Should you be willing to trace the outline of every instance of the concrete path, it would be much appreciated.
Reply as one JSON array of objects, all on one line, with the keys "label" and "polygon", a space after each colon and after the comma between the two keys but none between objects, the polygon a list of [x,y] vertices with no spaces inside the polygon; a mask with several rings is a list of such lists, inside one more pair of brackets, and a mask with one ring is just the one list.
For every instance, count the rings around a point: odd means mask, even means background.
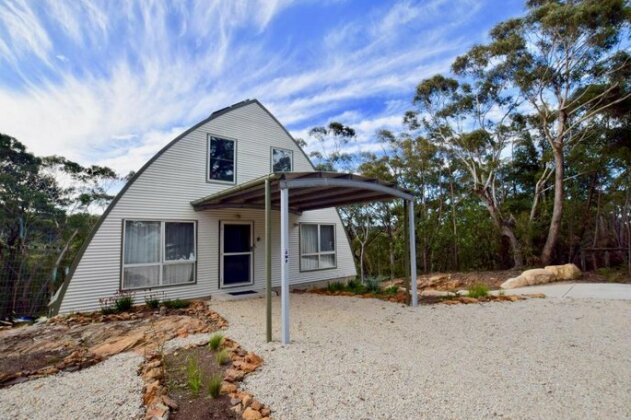
[{"label": "concrete path", "polygon": [[631,284],[595,283],[557,283],[551,284],[503,290],[507,294],[519,294],[542,293],[547,297],[564,298],[589,299],[608,299],[631,300]]}]

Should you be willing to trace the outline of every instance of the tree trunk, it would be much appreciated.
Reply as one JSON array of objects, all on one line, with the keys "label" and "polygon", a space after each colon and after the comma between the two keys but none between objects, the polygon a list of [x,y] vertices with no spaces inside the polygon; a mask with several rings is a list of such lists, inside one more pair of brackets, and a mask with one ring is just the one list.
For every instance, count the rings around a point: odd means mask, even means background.
[{"label": "tree trunk", "polygon": [[506,224],[502,226],[501,231],[502,235],[508,238],[511,248],[513,255],[514,266],[513,267],[514,269],[518,269],[524,266],[523,254],[521,246],[516,236],[512,227]]},{"label": "tree trunk", "polygon": [[541,256],[542,265],[549,265],[552,261],[553,254],[558,238],[560,230],[563,212],[564,188],[564,159],[562,146],[554,145],[552,149],[555,162],[555,180],[554,193],[553,212],[546,241]]}]

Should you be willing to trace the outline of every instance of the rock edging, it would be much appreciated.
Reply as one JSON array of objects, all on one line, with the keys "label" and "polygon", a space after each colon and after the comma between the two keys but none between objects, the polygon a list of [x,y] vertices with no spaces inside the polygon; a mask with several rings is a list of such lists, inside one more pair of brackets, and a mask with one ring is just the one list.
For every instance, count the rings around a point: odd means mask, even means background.
[{"label": "rock edging", "polygon": [[503,289],[510,289],[548,283],[558,281],[574,280],[580,278],[582,274],[581,270],[573,263],[561,265],[549,266],[542,268],[526,270],[516,277],[511,278],[502,283],[500,287]]}]

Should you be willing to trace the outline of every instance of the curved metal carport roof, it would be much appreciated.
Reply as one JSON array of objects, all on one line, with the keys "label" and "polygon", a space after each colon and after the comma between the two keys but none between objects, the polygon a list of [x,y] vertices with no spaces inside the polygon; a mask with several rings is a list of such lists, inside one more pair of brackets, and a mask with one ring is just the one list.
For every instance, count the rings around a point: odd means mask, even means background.
[{"label": "curved metal carport roof", "polygon": [[271,210],[280,210],[281,300],[281,331],[283,344],[289,343],[289,261],[290,257],[289,246],[289,212],[300,213],[304,211],[362,203],[398,199],[402,199],[406,202],[409,231],[411,298],[411,306],[417,306],[415,233],[414,226],[414,196],[409,192],[382,181],[353,174],[315,171],[317,172],[289,172],[272,174],[235,186],[214,194],[192,201],[191,204],[196,211],[227,208],[248,208],[265,210],[265,248],[267,315],[267,340],[271,342]]}]

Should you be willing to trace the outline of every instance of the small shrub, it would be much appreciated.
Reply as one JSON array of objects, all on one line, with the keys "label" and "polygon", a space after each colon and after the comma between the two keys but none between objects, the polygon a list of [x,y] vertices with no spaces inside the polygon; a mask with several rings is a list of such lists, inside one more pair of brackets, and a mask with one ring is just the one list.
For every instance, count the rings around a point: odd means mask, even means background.
[{"label": "small shrub", "polygon": [[114,305],[117,312],[124,312],[128,311],[132,308],[134,301],[134,297],[132,293],[119,291],[115,296],[115,300]]},{"label": "small shrub", "polygon": [[398,293],[399,289],[399,287],[395,285],[393,285],[384,289],[384,293],[390,295],[395,295]]},{"label": "small shrub", "polygon": [[187,307],[191,304],[189,302],[178,298],[174,300],[165,300],[162,302],[165,307],[169,309],[182,309]]},{"label": "small shrub", "polygon": [[350,280],[347,284],[346,288],[349,291],[356,294],[360,294],[365,292],[365,286],[360,282],[356,280]]},{"label": "small shrub", "polygon": [[211,336],[208,345],[210,349],[210,350],[214,351],[218,350],[222,343],[223,343],[224,339],[223,335],[218,333]]},{"label": "small shrub", "polygon": [[208,382],[208,393],[213,399],[218,397],[220,394],[223,379],[221,375],[216,374],[211,377],[210,378]]},{"label": "small shrub", "polygon": [[379,293],[382,291],[381,288],[381,282],[379,278],[375,277],[370,277],[366,279],[365,286],[365,290],[370,293]]},{"label": "small shrub", "polygon": [[489,289],[486,285],[480,284],[475,284],[477,285],[473,285],[468,288],[468,296],[474,298],[486,297],[489,293]]},{"label": "small shrub", "polygon": [[117,310],[114,303],[114,298],[110,297],[106,297],[108,298],[100,298],[99,301],[100,309],[102,314],[104,315],[108,315],[113,314],[117,312]]},{"label": "small shrub", "polygon": [[222,350],[216,353],[215,358],[216,362],[220,365],[223,365],[227,363],[231,360],[230,356],[227,350],[226,349],[222,349]]},{"label": "small shrub", "polygon": [[341,282],[335,281],[337,282],[332,282],[328,283],[327,288],[328,291],[331,292],[335,292],[342,291],[345,289],[345,285]]},{"label": "small shrub", "polygon": [[201,388],[202,383],[201,378],[201,372],[199,368],[198,361],[196,358],[189,358],[187,365],[187,383],[189,388],[193,394],[198,395]]},{"label": "small shrub", "polygon": [[153,294],[151,294],[145,297],[145,303],[147,307],[153,310],[157,310],[159,308],[160,304],[160,300],[158,296]]}]

